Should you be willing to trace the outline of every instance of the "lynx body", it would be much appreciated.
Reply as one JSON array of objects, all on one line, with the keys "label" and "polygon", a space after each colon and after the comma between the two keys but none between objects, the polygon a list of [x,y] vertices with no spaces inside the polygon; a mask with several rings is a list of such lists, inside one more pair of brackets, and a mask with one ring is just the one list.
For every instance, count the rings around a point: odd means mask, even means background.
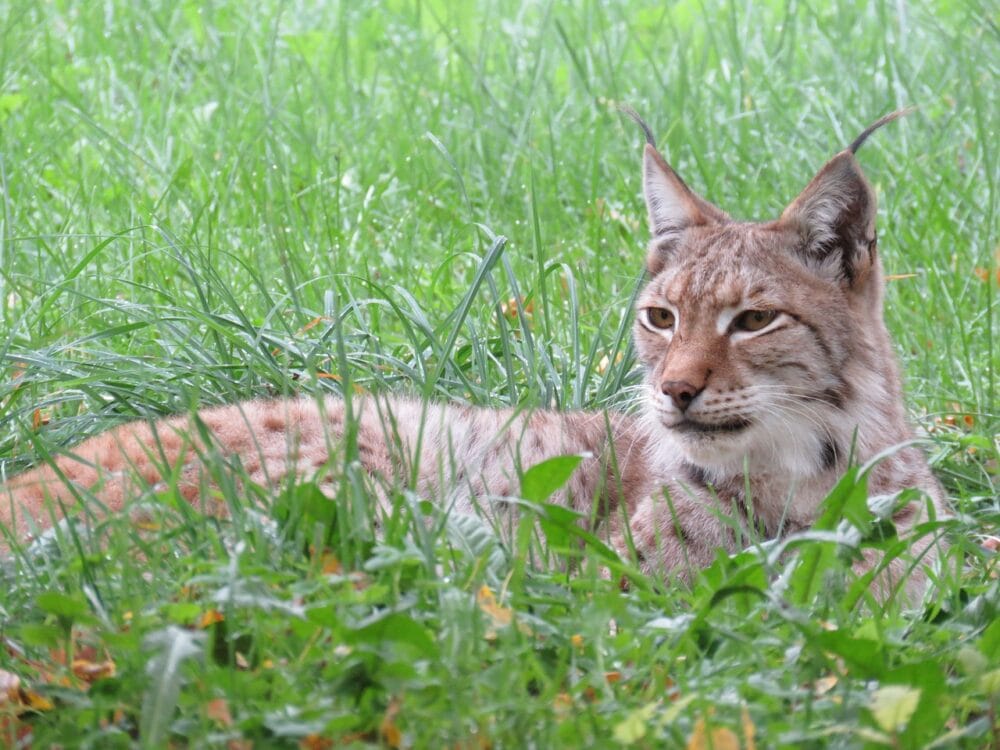
[{"label": "lynx body", "polygon": [[[776,221],[737,222],[690,190],[657,151],[647,130],[642,177],[652,236],[646,260],[648,282],[639,296],[633,338],[645,373],[641,414],[533,411],[527,412],[426,403],[393,394],[352,399],[359,461],[377,482],[416,483],[416,490],[458,512],[510,513],[504,498],[517,494],[520,471],[554,455],[586,454],[562,497],[627,555],[634,551],[643,570],[668,577],[708,563],[719,548],[734,550],[739,539],[732,529],[751,526],[769,538],[805,528],[817,517],[819,505],[853,460],[861,464],[888,450],[869,475],[869,492],[889,496],[916,487],[922,498],[896,509],[894,519],[901,535],[931,512],[944,513],[944,496],[921,451],[911,445],[898,369],[882,313],[883,275],[876,247],[876,198],[853,154],[868,135],[892,116],[878,122],[827,163]],[[55,509],[71,506],[83,490],[112,513],[172,475],[186,499],[214,514],[202,460],[207,450],[237,458],[251,481],[274,488],[291,475],[327,477],[334,467],[345,424],[345,403],[332,398],[250,402],[202,410],[197,416],[125,425],[85,441],[50,464],[12,478],[0,491],[0,522],[21,539],[51,524]],[[877,584],[886,591],[903,579],[913,592],[936,553],[927,540],[910,547],[920,561],[893,560],[880,574]],[[879,564],[873,556],[858,568]]]}]

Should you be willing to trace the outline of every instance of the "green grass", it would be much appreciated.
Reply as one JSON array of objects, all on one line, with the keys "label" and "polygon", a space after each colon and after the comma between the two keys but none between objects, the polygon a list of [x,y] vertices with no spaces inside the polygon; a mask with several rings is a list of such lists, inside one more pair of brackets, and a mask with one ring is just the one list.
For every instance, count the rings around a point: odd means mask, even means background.
[{"label": "green grass", "polygon": [[[758,549],[723,559],[690,589],[638,585],[625,594],[587,568],[573,578],[531,538],[509,550],[473,519],[449,519],[401,492],[396,521],[376,540],[365,482],[349,474],[331,516],[306,484],[285,490],[271,524],[217,467],[233,523],[198,518],[168,494],[151,506],[152,530],[120,518],[101,522],[101,544],[72,535],[0,567],[0,670],[19,676],[24,692],[0,702],[0,745],[31,732],[36,747],[222,746],[241,737],[257,747],[336,746],[484,747],[679,747],[700,735],[751,747],[746,726],[756,727],[756,747],[1000,747],[1000,593],[995,559],[977,543],[998,529],[998,171],[997,18],[989,3],[581,2],[194,3],[38,3],[14,0],[0,6],[0,450],[7,474],[120,421],[260,396],[341,389],[334,372],[367,390],[393,389],[486,405],[624,406],[635,380],[626,331],[645,240],[639,176],[640,134],[615,108],[627,101],[648,119],[673,165],[698,190],[737,217],[772,218],[832,153],[885,111],[916,103],[920,112],[878,133],[859,156],[881,197],[880,238],[890,282],[886,312],[903,362],[913,419],[931,432],[930,452],[958,512],[942,584],[919,611],[852,601],[850,567],[834,560],[830,586],[797,602],[768,594],[790,560],[763,561]],[[115,664],[115,672],[88,685],[70,674],[72,658]],[[506,317],[500,306],[512,297],[533,299],[531,317]],[[886,716],[917,700],[908,722]],[[310,551],[310,541],[326,543],[332,559]],[[544,555],[535,569],[518,556]]]}]

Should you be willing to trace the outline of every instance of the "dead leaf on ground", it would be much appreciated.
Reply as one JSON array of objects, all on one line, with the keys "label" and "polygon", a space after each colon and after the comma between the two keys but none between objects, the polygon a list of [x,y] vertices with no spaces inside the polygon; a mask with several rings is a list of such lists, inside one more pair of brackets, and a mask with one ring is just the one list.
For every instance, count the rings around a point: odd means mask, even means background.
[{"label": "dead leaf on ground", "polygon": [[113,677],[116,673],[116,667],[114,662],[109,659],[103,661],[97,662],[87,659],[79,658],[73,660],[71,667],[73,674],[79,679],[89,684],[99,679],[103,679]]},{"label": "dead leaf on ground", "polygon": [[222,698],[216,698],[207,703],[205,709],[206,717],[213,721],[221,727],[230,727],[233,723],[232,716],[226,699]]}]

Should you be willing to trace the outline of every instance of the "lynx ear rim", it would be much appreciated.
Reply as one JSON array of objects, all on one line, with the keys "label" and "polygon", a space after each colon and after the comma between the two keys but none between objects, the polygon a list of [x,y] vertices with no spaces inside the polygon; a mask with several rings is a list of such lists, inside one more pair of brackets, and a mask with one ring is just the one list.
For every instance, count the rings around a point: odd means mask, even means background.
[{"label": "lynx ear rim", "polygon": [[875,264],[877,198],[852,151],[845,148],[823,166],[806,187],[783,211],[778,223],[799,233],[804,240],[798,254],[821,275],[853,285],[862,281]]},{"label": "lynx ear rim", "polygon": [[692,191],[652,144],[648,143],[644,146],[643,171],[643,183],[649,218],[649,228],[654,237],[679,232],[689,227],[728,222],[729,218],[725,213]]}]

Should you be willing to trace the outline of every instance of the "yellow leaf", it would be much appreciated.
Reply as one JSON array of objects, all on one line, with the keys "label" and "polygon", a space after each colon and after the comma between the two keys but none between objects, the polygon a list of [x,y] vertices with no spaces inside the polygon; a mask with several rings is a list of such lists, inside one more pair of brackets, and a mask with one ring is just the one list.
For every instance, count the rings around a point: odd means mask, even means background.
[{"label": "yellow leaf", "polygon": [[571,643],[575,648],[580,649],[584,646],[584,640],[582,635],[578,634],[573,634],[570,639]]},{"label": "yellow leaf", "polygon": [[813,689],[815,695],[820,696],[824,695],[834,688],[838,682],[838,677],[834,675],[828,675],[828,676],[817,679]]},{"label": "yellow leaf", "polygon": [[553,700],[553,708],[556,714],[561,718],[566,717],[569,713],[573,706],[573,698],[566,692],[559,692]]},{"label": "yellow leaf", "polygon": [[755,739],[756,729],[751,719],[747,706],[743,705],[741,711],[741,724],[746,746],[744,750],[756,750]]},{"label": "yellow leaf", "polygon": [[326,552],[321,556],[322,566],[322,573],[325,575],[336,575],[342,573],[342,566],[339,560],[331,553]]},{"label": "yellow leaf", "polygon": [[920,689],[902,685],[886,685],[875,691],[870,709],[875,721],[882,730],[888,733],[897,733],[906,726],[916,709],[921,695]]},{"label": "yellow leaf", "polygon": [[396,748],[401,747],[403,739],[402,733],[396,724],[395,719],[401,708],[401,701],[397,696],[390,701],[379,727],[379,733],[382,739],[389,747]]},{"label": "yellow leaf", "polygon": [[719,727],[709,730],[704,719],[700,718],[697,722],[686,746],[686,750],[740,750],[739,738],[731,729]]},{"label": "yellow leaf", "polygon": [[[603,355],[596,368],[598,374],[603,375],[608,369],[611,364],[611,360],[607,354]],[[623,356],[623,352],[618,352],[614,359],[614,363],[617,364],[621,363]]]},{"label": "yellow leaf", "polygon": [[76,677],[86,682],[90,683],[100,679],[112,677],[116,674],[116,667],[113,661],[107,660],[100,662],[95,662],[85,659],[75,659],[72,663],[71,667],[73,672]]},{"label": "yellow leaf", "polygon": [[53,704],[48,699],[33,691],[24,689],[20,691],[20,700],[24,706],[36,711],[48,711],[54,708]]},{"label": "yellow leaf", "polygon": [[979,679],[980,688],[988,694],[994,697],[1000,696],[1000,669],[996,669],[981,675]]},{"label": "yellow leaf", "polygon": [[224,615],[219,611],[212,609],[204,612],[199,619],[199,627],[204,629],[209,627],[224,620]]},{"label": "yellow leaf", "polygon": [[653,702],[633,711],[622,721],[613,727],[613,738],[617,743],[625,745],[632,744],[645,737],[649,723],[659,707],[659,702]]},{"label": "yellow leaf", "polygon": [[512,610],[502,606],[497,603],[495,596],[488,586],[483,585],[477,593],[477,602],[481,610],[491,618],[495,626],[500,627],[506,627],[511,623],[513,615]]}]

